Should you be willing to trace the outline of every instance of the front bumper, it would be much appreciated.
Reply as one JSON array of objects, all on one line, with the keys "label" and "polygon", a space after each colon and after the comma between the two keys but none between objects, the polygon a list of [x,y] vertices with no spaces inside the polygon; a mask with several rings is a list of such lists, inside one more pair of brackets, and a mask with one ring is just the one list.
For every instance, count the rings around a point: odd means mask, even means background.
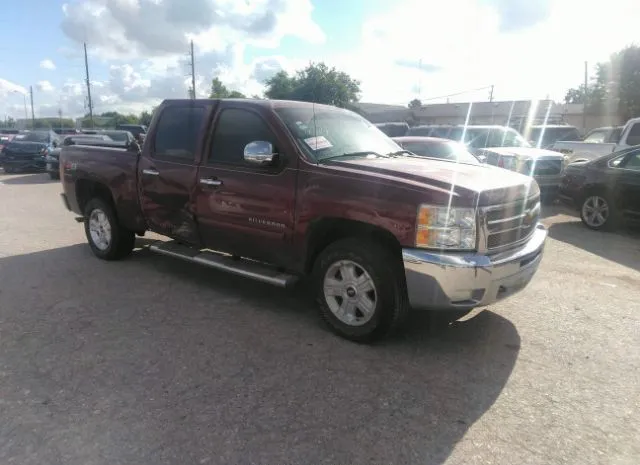
[{"label": "front bumper", "polygon": [[33,158],[21,158],[8,159],[7,157],[3,157],[0,163],[2,164],[3,168],[9,168],[17,170],[35,169],[40,170],[44,169],[46,164],[45,160],[43,156],[37,156]]},{"label": "front bumper", "polygon": [[485,306],[507,297],[521,290],[528,285],[537,270],[542,258],[547,232],[540,223],[528,242],[516,249],[489,256],[478,254],[468,255],[452,253],[448,254],[438,254],[419,249],[403,249],[403,259],[409,300],[413,309],[424,310],[470,309],[481,306]]}]

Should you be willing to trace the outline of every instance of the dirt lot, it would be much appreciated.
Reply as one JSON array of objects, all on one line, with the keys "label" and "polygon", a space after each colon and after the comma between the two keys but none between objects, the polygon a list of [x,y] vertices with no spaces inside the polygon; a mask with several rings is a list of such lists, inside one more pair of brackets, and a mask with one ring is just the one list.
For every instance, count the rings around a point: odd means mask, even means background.
[{"label": "dirt lot", "polygon": [[61,187],[43,174],[0,176],[0,463],[25,465],[160,464],[361,464],[636,464],[640,462],[640,241],[639,235],[594,233],[557,207],[544,212],[551,235],[539,273],[525,292],[430,335],[427,319],[416,314],[406,335],[376,346],[359,346],[334,337],[319,323],[304,287],[288,292],[138,250],[131,259],[116,263],[101,262],[91,255],[81,228],[57,198]]}]

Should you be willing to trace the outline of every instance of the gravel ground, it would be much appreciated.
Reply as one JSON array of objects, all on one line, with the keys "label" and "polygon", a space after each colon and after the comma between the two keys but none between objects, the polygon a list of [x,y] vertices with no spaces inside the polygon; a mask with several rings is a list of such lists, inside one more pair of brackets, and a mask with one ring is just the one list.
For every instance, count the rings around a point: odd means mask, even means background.
[{"label": "gravel ground", "polygon": [[539,273],[524,292],[450,326],[430,331],[427,319],[415,314],[405,335],[374,346],[355,345],[333,336],[319,322],[304,286],[286,291],[156,255],[141,247],[129,260],[110,264],[92,257],[80,227],[59,200],[60,185],[41,174],[0,176],[0,463],[25,465],[160,464],[521,464],[638,464],[640,459],[640,236],[634,233],[608,234],[589,231],[559,206],[545,212],[550,238]]}]

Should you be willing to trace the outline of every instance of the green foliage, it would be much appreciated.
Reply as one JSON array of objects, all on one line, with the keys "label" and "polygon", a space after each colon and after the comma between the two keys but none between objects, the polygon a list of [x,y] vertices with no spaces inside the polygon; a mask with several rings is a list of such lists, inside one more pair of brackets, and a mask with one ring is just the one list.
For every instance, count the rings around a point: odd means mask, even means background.
[{"label": "green foliage", "polygon": [[416,99],[411,100],[408,105],[408,108],[413,109],[419,109],[422,107],[422,103],[421,100],[420,100],[416,98]]},{"label": "green foliage", "polygon": [[613,109],[620,117],[624,121],[633,117],[640,116],[640,46],[632,45],[611,55],[610,60],[596,65],[596,73],[588,85],[585,93],[584,84],[576,88],[569,89],[565,96],[565,103],[586,103],[587,109],[595,111],[601,110],[607,107]]},{"label": "green foliage", "polygon": [[246,98],[245,95],[237,91],[231,91],[217,78],[213,78],[209,98],[215,99],[226,98]]},{"label": "green foliage", "polygon": [[270,99],[279,99],[314,102],[333,105],[345,108],[359,100],[360,88],[360,82],[351,78],[348,74],[329,67],[325,63],[311,64],[291,77],[286,71],[280,71],[266,82],[265,96]]}]

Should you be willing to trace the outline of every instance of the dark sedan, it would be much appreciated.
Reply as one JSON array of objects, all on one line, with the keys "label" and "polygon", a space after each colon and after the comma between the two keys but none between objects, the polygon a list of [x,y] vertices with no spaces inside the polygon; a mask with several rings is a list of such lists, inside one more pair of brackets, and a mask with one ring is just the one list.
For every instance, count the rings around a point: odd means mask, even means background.
[{"label": "dark sedan", "polygon": [[52,131],[33,131],[16,135],[14,139],[3,148],[1,153],[0,162],[6,173],[24,170],[36,170],[41,171],[45,169],[46,163],[46,157],[59,145],[59,137]]},{"label": "dark sedan", "polygon": [[477,164],[482,163],[476,156],[469,152],[464,144],[446,139],[430,137],[408,136],[403,137],[397,137],[391,138],[403,148],[419,156],[454,161],[462,163]]},{"label": "dark sedan", "polygon": [[574,206],[579,210],[582,221],[588,227],[595,230],[612,229],[624,222],[640,223],[640,145],[610,154],[588,162],[578,162],[568,165],[565,169],[560,188],[560,198]]}]

